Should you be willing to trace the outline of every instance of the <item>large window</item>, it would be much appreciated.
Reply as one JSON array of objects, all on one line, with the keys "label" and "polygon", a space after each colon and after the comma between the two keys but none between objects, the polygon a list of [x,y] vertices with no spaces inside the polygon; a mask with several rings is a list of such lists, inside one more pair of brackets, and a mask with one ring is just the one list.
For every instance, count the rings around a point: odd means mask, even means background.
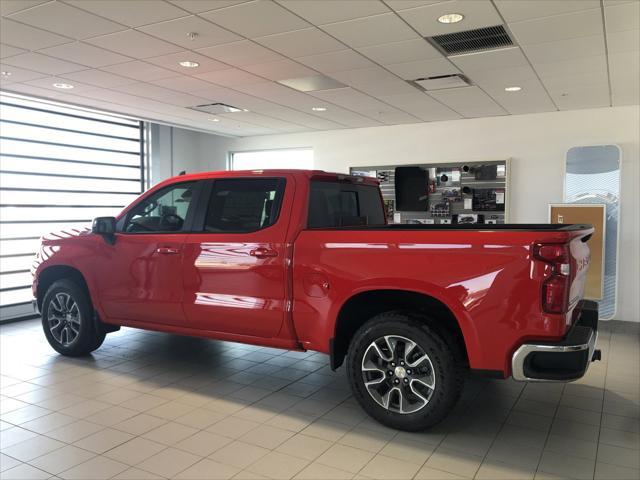
[{"label": "large window", "polygon": [[319,181],[312,181],[311,184],[308,223],[308,228],[325,228],[345,226],[370,225],[381,225],[385,224],[384,208],[378,187],[366,185],[354,185],[343,183]]},{"label": "large window", "polygon": [[182,231],[193,195],[194,182],[186,182],[167,187],[136,205],[127,216],[124,231],[128,233],[172,233]]},{"label": "large window", "polygon": [[221,179],[214,182],[213,191],[209,202],[205,224],[205,231],[211,233],[246,233],[256,231],[270,226],[276,222],[279,213],[284,187],[284,179]]},{"label": "large window", "polygon": [[30,265],[38,248],[40,236],[63,228],[79,230],[89,227],[94,217],[115,215],[143,191],[145,184],[143,162],[143,126],[141,122],[120,117],[1,93],[0,98],[0,319],[12,318],[31,312]]},{"label": "large window", "polygon": [[230,170],[236,170],[280,169],[313,169],[314,161],[313,150],[309,148],[290,148],[292,149],[269,150],[257,151],[235,152],[231,153],[230,162]]}]

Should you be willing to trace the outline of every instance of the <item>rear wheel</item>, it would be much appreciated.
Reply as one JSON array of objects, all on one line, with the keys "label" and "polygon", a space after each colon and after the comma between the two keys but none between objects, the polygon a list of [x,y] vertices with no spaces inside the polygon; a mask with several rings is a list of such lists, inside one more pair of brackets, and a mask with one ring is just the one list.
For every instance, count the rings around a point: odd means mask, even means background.
[{"label": "rear wheel", "polygon": [[93,315],[93,310],[89,297],[85,290],[70,280],[63,279],[54,282],[46,292],[42,305],[42,324],[45,335],[50,345],[58,352],[64,355],[71,356],[85,355],[99,348],[105,337],[105,333],[98,331]]},{"label": "rear wheel", "polygon": [[424,321],[402,313],[388,312],[376,316],[363,325],[353,337],[348,355],[347,364],[348,375],[354,395],[366,412],[380,422],[395,429],[413,431],[422,430],[441,422],[455,405],[460,396],[464,377],[463,369],[456,360],[452,349],[435,330],[426,325]]}]

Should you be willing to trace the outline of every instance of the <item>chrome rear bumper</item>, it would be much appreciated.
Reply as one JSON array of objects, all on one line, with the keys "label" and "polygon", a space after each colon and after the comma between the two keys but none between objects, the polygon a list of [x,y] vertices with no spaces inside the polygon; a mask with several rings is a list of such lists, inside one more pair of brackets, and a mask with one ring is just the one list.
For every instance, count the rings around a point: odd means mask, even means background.
[{"label": "chrome rear bumper", "polygon": [[512,375],[515,380],[524,381],[568,382],[581,378],[586,372],[591,362],[600,359],[600,351],[596,349],[597,340],[598,308],[596,303],[591,301],[582,301],[577,320],[564,339],[558,342],[549,342],[527,343],[520,346],[514,353],[512,359]]}]

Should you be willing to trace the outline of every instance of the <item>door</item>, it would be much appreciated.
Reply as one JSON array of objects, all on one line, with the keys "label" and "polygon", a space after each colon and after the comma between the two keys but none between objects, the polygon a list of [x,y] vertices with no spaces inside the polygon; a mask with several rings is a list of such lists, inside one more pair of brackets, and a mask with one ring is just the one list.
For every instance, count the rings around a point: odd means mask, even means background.
[{"label": "door", "polygon": [[291,177],[261,178],[222,178],[213,180],[203,192],[201,231],[187,235],[184,248],[184,263],[185,287],[184,308],[188,323],[192,328],[229,333],[265,337],[276,336],[282,325],[287,305],[287,257],[286,236],[289,219],[287,213],[293,200],[293,181]]},{"label": "door", "polygon": [[95,269],[106,274],[97,276],[100,303],[108,318],[184,326],[184,313],[182,309],[183,289],[182,262],[185,233],[190,227],[192,212],[191,204],[198,186],[198,182],[183,182],[168,186],[144,198],[128,212],[126,216],[118,222],[118,231],[114,245],[103,242]]}]

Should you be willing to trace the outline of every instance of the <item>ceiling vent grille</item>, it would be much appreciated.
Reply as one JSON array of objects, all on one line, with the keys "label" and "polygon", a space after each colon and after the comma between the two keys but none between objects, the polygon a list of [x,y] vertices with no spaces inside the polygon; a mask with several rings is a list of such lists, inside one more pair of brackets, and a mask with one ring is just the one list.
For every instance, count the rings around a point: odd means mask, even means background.
[{"label": "ceiling vent grille", "polygon": [[502,25],[494,26],[434,36],[427,39],[441,49],[445,54],[449,55],[467,53],[513,46],[513,42],[507,32]]}]

